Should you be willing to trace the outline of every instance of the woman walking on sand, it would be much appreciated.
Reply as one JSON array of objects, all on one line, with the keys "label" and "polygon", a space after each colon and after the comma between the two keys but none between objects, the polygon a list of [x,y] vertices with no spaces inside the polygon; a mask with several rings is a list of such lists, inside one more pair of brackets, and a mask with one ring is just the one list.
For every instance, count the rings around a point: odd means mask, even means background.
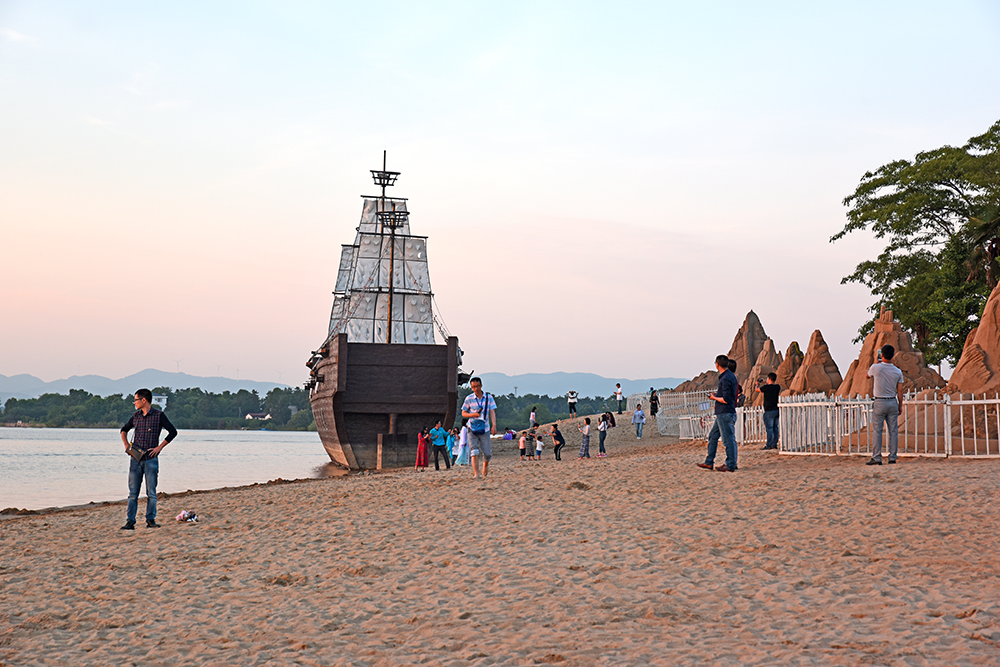
[{"label": "woman walking on sand", "polygon": [[586,417],[584,426],[579,426],[578,429],[582,435],[581,447],[578,459],[591,458],[589,453],[590,435],[590,418]]},{"label": "woman walking on sand", "polygon": [[607,414],[602,414],[598,425],[599,435],[599,450],[598,457],[606,457],[605,442],[608,426]]},{"label": "woman walking on sand", "polygon": [[429,446],[429,430],[425,427],[418,435],[418,441],[417,454],[415,466],[415,470],[421,472],[427,468],[429,464],[428,454]]},{"label": "woman walking on sand", "polygon": [[632,417],[631,423],[635,424],[637,439],[641,439],[642,435],[643,427],[646,422],[645,414],[642,409],[642,405],[640,401],[637,405]]},{"label": "woman walking on sand", "polygon": [[468,433],[467,420],[463,418],[461,427],[458,431],[458,439],[455,460],[455,465],[468,465],[469,461]]}]

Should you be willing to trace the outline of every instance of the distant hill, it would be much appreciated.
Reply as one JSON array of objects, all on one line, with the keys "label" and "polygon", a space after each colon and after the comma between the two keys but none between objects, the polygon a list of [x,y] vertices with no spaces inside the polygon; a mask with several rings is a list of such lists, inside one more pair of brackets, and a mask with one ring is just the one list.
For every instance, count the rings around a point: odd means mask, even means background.
[{"label": "distant hill", "polygon": [[573,389],[582,397],[607,397],[614,393],[616,383],[621,383],[623,392],[627,395],[648,391],[651,387],[657,389],[672,388],[690,378],[658,378],[633,380],[624,378],[609,378],[589,373],[573,373],[558,372],[544,374],[534,373],[511,376],[501,373],[476,373],[483,379],[484,387],[489,392],[501,395],[514,393],[515,386],[517,395],[534,394],[553,397],[563,395]]},{"label": "distant hill", "polygon": [[[151,389],[161,386],[177,389],[197,387],[211,393],[235,392],[241,389],[255,390],[262,396],[275,387],[288,388],[284,384],[217,377],[200,377],[181,373],[148,369],[117,380],[97,375],[74,376],[64,379],[47,382],[31,375],[0,376],[0,405],[9,398],[36,398],[46,393],[67,394],[70,389],[81,389],[100,396],[132,394],[138,388],[146,387]],[[560,396],[571,390],[577,391],[581,397],[606,397],[613,394],[616,382],[620,382],[626,395],[648,391],[650,387],[657,389],[674,387],[689,378],[660,378],[644,379],[608,378],[589,373],[534,373],[511,376],[501,373],[480,373],[487,391],[500,395],[511,394],[517,387],[517,395],[531,394]]]},{"label": "distant hill", "polygon": [[31,375],[23,374],[8,377],[0,374],[0,405],[10,398],[26,399],[35,398],[47,393],[66,394],[72,389],[81,389],[93,394],[101,396],[130,394],[143,387],[151,389],[161,386],[176,389],[197,387],[211,393],[234,392],[244,389],[251,391],[256,390],[262,397],[274,387],[287,388],[284,384],[269,382],[260,382],[219,377],[199,377],[177,372],[169,372],[147,369],[138,373],[116,380],[96,375],[74,376],[64,379],[47,382]]}]

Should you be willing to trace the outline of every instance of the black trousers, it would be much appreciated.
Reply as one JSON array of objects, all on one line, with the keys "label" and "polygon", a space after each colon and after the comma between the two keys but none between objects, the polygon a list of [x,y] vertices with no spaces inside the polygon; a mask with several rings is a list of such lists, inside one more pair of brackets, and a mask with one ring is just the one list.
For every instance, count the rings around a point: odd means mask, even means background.
[{"label": "black trousers", "polygon": [[434,456],[435,470],[439,470],[439,454],[443,456],[447,469],[450,469],[451,465],[451,459],[446,446],[438,445],[434,445]]},{"label": "black trousers", "polygon": [[554,448],[554,455],[556,460],[561,460],[560,453],[566,442],[561,443],[557,443]]}]

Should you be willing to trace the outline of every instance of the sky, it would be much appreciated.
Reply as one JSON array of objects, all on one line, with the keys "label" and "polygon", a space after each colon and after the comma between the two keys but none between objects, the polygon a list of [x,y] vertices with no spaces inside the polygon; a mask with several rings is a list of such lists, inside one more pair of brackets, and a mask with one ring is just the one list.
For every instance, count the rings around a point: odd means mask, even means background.
[{"label": "sky", "polygon": [[851,342],[875,298],[864,288],[839,281],[882,248],[867,232],[828,242],[846,224],[844,203],[867,170],[944,145],[960,145],[1000,120],[1000,4],[991,1],[921,2],[467,2],[0,2],[0,375],[27,373],[49,380],[90,373],[119,378],[146,368],[296,384],[308,378],[305,363],[326,335],[341,244],[353,242],[364,195],[377,194],[368,170],[380,168],[383,150],[400,177],[391,195],[408,198],[412,233],[428,236],[429,268],[440,315],[465,352],[465,370],[506,373],[587,372],[619,378],[691,377],[712,367],[752,308],[780,351],[820,329],[843,373],[861,349]]}]

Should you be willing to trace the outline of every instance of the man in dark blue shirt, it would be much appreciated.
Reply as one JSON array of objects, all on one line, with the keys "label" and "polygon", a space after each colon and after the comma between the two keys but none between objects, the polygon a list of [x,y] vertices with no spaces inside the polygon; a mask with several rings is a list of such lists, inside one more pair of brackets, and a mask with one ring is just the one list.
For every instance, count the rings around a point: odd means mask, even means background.
[{"label": "man in dark blue shirt", "polygon": [[[154,528],[160,527],[155,521],[157,505],[156,489],[158,476],[158,455],[166,445],[176,437],[177,431],[163,412],[152,408],[152,392],[148,389],[139,389],[134,396],[134,403],[137,410],[121,429],[121,437],[127,452],[130,447],[139,451],[130,458],[130,467],[128,479],[129,493],[127,505],[127,519],[121,530],[134,530],[137,512],[139,493],[143,479],[145,479],[147,498],[145,519],[147,527]],[[168,430],[166,438],[158,444],[160,432],[164,429]],[[134,428],[133,443],[128,442],[127,433]]]},{"label": "man in dark blue shirt", "polygon": [[[737,448],[734,429],[736,416],[737,378],[729,369],[729,358],[725,355],[718,355],[715,364],[719,377],[718,390],[708,396],[715,402],[715,421],[708,438],[708,449],[705,462],[696,464],[701,468],[726,472],[733,472],[737,470]],[[714,462],[720,435],[726,451],[726,463],[715,468]]]}]

